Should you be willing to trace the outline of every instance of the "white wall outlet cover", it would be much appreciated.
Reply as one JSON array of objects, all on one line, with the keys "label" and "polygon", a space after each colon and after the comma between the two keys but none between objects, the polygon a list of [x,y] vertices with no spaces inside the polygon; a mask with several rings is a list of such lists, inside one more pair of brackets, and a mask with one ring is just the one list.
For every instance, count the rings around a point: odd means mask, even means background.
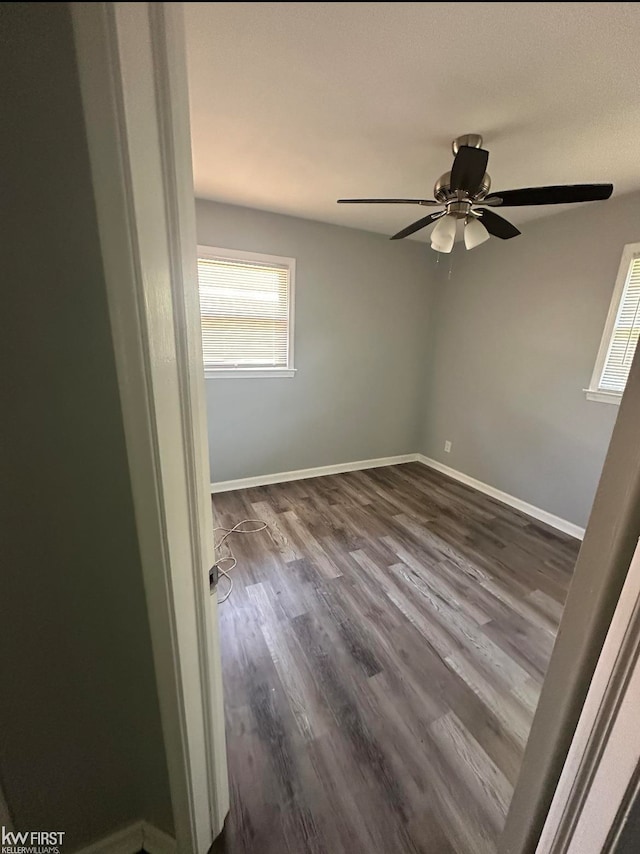
[{"label": "white wall outlet cover", "polygon": [[447,440],[444,445],[444,451],[447,453],[451,452],[452,444],[451,442]]}]

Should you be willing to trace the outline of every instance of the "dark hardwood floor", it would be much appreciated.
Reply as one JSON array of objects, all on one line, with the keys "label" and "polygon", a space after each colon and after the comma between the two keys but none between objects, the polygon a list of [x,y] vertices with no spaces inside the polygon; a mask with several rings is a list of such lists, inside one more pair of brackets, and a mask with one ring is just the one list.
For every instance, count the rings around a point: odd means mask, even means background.
[{"label": "dark hardwood floor", "polygon": [[267,532],[231,538],[238,565],[233,572],[235,590],[220,610],[232,806],[221,850],[234,854],[406,854],[489,854],[494,851],[508,807],[580,543],[416,462],[408,464],[214,495],[215,524],[230,526],[247,517],[267,521]]}]

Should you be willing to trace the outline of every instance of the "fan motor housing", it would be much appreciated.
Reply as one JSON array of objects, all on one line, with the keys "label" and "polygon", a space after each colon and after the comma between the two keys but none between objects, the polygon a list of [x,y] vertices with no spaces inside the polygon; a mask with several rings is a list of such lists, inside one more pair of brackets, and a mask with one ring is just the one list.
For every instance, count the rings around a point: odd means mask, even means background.
[{"label": "fan motor housing", "polygon": [[[433,193],[436,200],[443,203],[457,199],[459,194],[455,191],[451,190],[450,184],[451,178],[451,172],[449,171],[440,176],[435,184]],[[489,192],[491,185],[491,179],[489,173],[485,173],[482,180],[479,190],[470,198],[476,201],[483,199]]]}]

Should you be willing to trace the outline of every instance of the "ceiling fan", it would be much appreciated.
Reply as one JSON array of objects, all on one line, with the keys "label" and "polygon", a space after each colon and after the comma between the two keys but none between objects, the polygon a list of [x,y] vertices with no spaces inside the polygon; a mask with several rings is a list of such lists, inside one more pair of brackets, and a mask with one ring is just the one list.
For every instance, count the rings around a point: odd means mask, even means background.
[{"label": "ceiling fan", "polygon": [[430,207],[444,207],[444,210],[432,213],[418,220],[391,237],[392,240],[403,239],[438,220],[437,224],[431,234],[431,245],[434,250],[445,253],[451,252],[455,241],[457,221],[464,220],[464,241],[467,249],[473,249],[493,236],[503,239],[513,238],[521,233],[515,226],[491,209],[497,207],[564,204],[609,199],[613,190],[613,184],[592,184],[560,185],[518,189],[489,193],[491,180],[486,170],[489,152],[482,148],[483,138],[477,134],[468,134],[455,139],[452,144],[454,159],[451,171],[440,176],[434,187],[434,199],[338,199],[339,204],[414,204]]}]

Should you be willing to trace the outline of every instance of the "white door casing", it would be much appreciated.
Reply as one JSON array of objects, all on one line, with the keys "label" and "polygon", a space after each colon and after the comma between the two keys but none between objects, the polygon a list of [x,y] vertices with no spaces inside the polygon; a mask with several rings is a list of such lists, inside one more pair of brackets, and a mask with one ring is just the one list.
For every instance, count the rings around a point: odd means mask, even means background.
[{"label": "white door casing", "polygon": [[179,851],[204,854],[221,829],[229,807],[217,611],[209,596],[208,569],[213,562],[213,536],[208,480],[208,455],[196,269],[196,238],[184,38],[180,3],[71,3],[79,71],[123,417],[178,846]]},{"label": "white door casing", "polygon": [[640,706],[640,547],[638,545],[603,646],[543,830],[535,854],[599,854],[609,849],[606,842],[615,836],[622,806],[640,758],[640,729],[638,725],[638,710]]}]

